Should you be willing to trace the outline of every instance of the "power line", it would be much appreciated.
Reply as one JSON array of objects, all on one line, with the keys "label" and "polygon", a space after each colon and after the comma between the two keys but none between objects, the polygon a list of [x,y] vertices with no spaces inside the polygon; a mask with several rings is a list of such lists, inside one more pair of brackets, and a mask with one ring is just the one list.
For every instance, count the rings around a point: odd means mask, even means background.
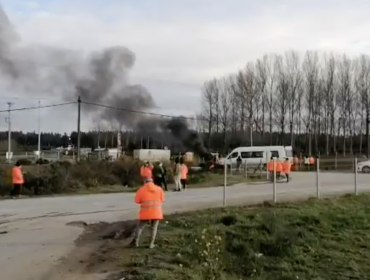
[{"label": "power line", "polygon": [[74,104],[78,102],[73,101],[75,102],[70,102],[55,104],[40,106],[35,106],[29,107],[19,108],[4,110],[0,110],[0,113],[6,112],[19,111],[33,110],[38,109],[49,108],[62,106],[67,105]]},{"label": "power line", "polygon": [[127,112],[153,116],[171,118],[175,118],[188,120],[197,121],[202,120],[206,120],[202,118],[197,118],[180,116],[176,116],[163,114],[148,112],[143,111],[135,110],[108,105],[91,102],[82,101],[81,103],[99,107],[104,108]]}]

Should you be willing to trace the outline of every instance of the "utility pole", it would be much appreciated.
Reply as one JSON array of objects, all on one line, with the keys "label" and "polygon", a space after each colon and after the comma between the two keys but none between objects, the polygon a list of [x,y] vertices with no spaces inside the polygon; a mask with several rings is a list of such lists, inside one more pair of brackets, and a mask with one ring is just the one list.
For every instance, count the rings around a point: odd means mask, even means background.
[{"label": "utility pole", "polygon": [[8,154],[7,161],[10,162],[11,162],[11,106],[14,104],[11,102],[7,102],[8,106],[8,118],[7,116],[6,121],[8,124]]},{"label": "utility pole", "polygon": [[80,159],[80,154],[81,136],[80,126],[81,120],[81,98],[79,95],[78,100],[78,109],[77,126],[77,160],[79,163]]},{"label": "utility pole", "polygon": [[38,159],[42,158],[41,157],[41,104],[39,99],[38,104],[38,108],[39,106],[38,111]]}]

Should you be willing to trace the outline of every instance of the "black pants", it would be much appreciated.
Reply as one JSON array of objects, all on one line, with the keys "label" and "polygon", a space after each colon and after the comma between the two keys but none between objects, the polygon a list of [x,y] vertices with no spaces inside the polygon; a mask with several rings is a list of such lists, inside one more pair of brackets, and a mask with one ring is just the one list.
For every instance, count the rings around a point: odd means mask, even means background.
[{"label": "black pants", "polygon": [[13,197],[14,196],[18,197],[20,195],[22,184],[14,184],[10,194]]},{"label": "black pants", "polygon": [[166,189],[164,190],[168,190],[167,187],[167,183],[165,179],[166,178],[160,177],[154,177],[154,179],[153,180],[155,185],[160,186],[160,187]]},{"label": "black pants", "polygon": [[186,179],[181,179],[182,188],[185,189],[186,189],[186,185],[187,181]]}]

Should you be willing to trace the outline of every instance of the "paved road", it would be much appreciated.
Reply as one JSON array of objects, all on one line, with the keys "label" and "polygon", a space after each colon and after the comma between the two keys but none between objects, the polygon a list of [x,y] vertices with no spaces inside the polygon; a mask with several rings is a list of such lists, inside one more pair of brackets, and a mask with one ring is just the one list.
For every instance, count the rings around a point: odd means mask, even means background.
[{"label": "paved road", "polygon": [[[89,223],[103,221],[113,221],[136,218],[137,207],[133,202],[133,194],[121,194],[113,194],[67,197],[41,198],[0,201],[0,231],[8,231],[8,233],[0,235],[0,268],[2,280],[40,280],[58,261],[62,257],[68,254],[74,247],[73,241],[81,234],[82,228],[66,226],[66,223],[73,221],[84,221]],[[166,213],[196,209],[222,206],[223,196],[223,187],[187,190],[181,193],[167,193],[164,209]],[[227,205],[238,204],[257,203],[272,199],[272,183],[267,184],[243,184],[235,185],[226,189]],[[278,200],[295,199],[316,196],[316,173],[293,173],[293,180],[288,184],[282,182],[277,184]],[[320,173],[321,196],[332,195],[349,192],[354,192],[354,175],[342,173]],[[370,176],[363,174],[358,174],[358,188],[360,192],[370,190]]]}]

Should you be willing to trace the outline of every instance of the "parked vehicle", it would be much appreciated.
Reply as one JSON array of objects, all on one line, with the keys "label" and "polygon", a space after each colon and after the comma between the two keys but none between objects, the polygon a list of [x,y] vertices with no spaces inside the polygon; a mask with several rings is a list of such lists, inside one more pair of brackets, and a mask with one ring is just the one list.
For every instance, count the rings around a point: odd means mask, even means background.
[{"label": "parked vehicle", "polygon": [[360,172],[366,173],[370,173],[370,160],[368,160],[361,162],[357,163],[357,171]]},{"label": "parked vehicle", "polygon": [[292,163],[293,161],[293,150],[291,146],[251,146],[247,147],[239,147],[235,149],[225,158],[220,160],[220,164],[227,164],[229,168],[233,168],[237,167],[237,158],[240,156],[242,160],[242,164],[246,164],[250,167],[256,167],[260,165],[265,166],[270,159],[272,157],[276,159],[283,160],[288,157]]}]

